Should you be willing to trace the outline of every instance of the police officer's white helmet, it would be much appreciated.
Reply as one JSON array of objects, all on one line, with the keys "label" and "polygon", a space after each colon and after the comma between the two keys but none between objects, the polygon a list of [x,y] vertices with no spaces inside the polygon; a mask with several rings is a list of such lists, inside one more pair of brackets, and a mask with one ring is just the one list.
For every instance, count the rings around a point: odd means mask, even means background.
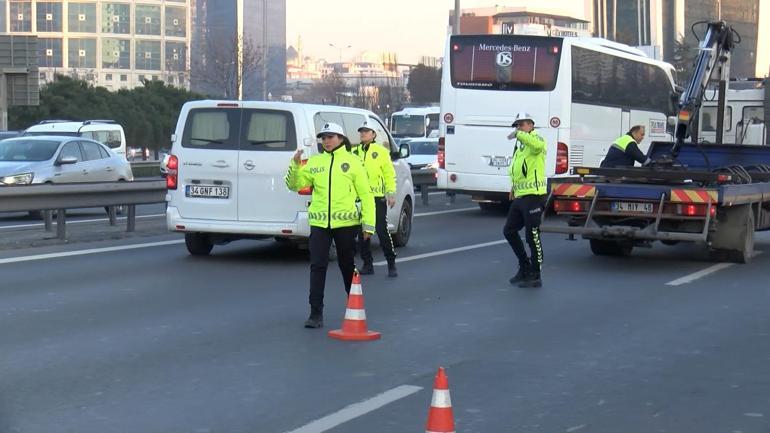
[{"label": "police officer's white helmet", "polygon": [[376,133],[374,126],[375,125],[367,120],[365,120],[358,129],[359,130],[356,131],[361,132],[364,130],[369,130]]},{"label": "police officer's white helmet", "polygon": [[523,112],[518,112],[516,116],[514,121],[512,125],[512,127],[516,127],[520,124],[519,123],[525,120],[527,120],[533,123],[534,124],[535,123],[532,117],[529,113]]},{"label": "police officer's white helmet", "polygon": [[333,123],[326,123],[318,133],[316,138],[320,138],[324,135],[329,134],[336,134],[346,139],[347,138],[345,134],[344,130],[339,124]]}]

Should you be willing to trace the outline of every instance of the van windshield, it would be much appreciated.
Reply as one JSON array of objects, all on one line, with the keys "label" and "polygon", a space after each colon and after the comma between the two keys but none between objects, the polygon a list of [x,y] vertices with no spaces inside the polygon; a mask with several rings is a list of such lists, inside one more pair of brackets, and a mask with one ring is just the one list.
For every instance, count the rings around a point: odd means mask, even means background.
[{"label": "van windshield", "polygon": [[293,117],[290,112],[277,110],[228,108],[211,107],[190,110],[186,120],[184,132],[182,138],[182,146],[188,148],[254,151],[293,151],[297,149],[297,143]]}]

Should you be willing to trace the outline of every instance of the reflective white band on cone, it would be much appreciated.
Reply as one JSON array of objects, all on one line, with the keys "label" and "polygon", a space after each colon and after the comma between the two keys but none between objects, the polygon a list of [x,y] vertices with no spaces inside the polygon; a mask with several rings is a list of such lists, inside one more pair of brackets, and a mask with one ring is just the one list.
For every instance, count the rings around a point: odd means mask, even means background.
[{"label": "reflective white band on cone", "polygon": [[431,407],[438,408],[450,408],[452,407],[451,403],[450,392],[447,390],[434,390],[431,403]]},{"label": "reflective white band on cone", "polygon": [[351,286],[350,295],[362,295],[362,286],[359,284],[352,284]]},{"label": "reflective white band on cone", "polygon": [[366,320],[366,317],[365,310],[361,309],[353,309],[348,308],[346,311],[345,316],[345,320],[356,320],[361,321]]}]

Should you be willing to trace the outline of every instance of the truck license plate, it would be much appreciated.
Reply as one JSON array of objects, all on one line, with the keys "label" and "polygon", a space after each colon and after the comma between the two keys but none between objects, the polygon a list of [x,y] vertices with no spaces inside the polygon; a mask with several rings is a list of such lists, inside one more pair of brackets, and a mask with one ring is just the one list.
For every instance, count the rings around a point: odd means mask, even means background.
[{"label": "truck license plate", "polygon": [[654,208],[652,203],[645,203],[623,202],[612,202],[611,207],[613,212],[619,212],[642,213],[653,213]]}]

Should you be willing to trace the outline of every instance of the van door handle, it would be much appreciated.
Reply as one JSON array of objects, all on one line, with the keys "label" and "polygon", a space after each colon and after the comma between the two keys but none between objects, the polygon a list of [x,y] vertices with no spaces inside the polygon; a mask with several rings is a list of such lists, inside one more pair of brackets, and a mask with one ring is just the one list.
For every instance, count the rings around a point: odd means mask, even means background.
[{"label": "van door handle", "polygon": [[218,161],[214,163],[213,162],[212,166],[218,168],[226,168],[230,166],[229,164],[224,161]]}]

